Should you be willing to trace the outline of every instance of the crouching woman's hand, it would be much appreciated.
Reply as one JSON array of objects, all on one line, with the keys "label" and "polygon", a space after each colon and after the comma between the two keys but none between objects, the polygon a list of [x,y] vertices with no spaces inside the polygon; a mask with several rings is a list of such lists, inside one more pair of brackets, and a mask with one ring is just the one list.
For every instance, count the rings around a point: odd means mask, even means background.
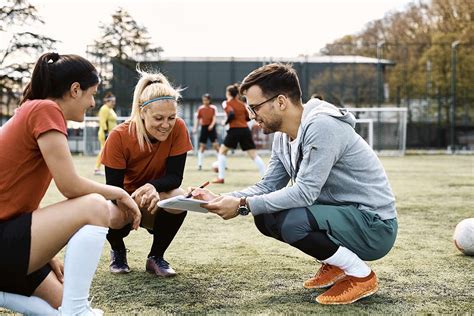
[{"label": "crouching woman's hand", "polygon": [[123,227],[128,223],[132,223],[133,229],[138,229],[141,219],[141,214],[138,206],[132,198],[124,191],[116,200],[118,205],[116,205],[109,201],[109,227],[113,229],[119,229]]}]

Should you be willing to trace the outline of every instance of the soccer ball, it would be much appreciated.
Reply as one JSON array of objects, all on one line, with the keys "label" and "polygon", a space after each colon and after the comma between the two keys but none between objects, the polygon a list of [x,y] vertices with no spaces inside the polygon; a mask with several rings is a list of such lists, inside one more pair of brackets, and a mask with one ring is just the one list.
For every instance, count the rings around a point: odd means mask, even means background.
[{"label": "soccer ball", "polygon": [[453,237],[454,243],[457,249],[463,253],[467,255],[474,255],[474,218],[467,218],[458,223],[455,229]]},{"label": "soccer ball", "polygon": [[219,165],[218,161],[214,161],[212,164],[212,170],[217,173],[218,173],[218,165]]}]

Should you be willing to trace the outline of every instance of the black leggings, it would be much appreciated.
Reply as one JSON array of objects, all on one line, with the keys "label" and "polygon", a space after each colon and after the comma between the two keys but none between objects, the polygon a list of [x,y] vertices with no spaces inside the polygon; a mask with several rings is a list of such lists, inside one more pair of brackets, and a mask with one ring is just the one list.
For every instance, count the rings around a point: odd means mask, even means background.
[{"label": "black leggings", "polygon": [[319,260],[324,260],[332,256],[337,250],[339,246],[331,241],[324,230],[320,230],[315,219],[307,208],[295,208],[274,213],[258,215],[254,217],[255,224],[261,233],[268,236],[289,244],[294,247]]},{"label": "black leggings", "polygon": [[[153,230],[148,230],[149,234],[153,234],[153,243],[150,251],[149,256],[163,257],[166,250],[174,238],[182,224],[188,212],[184,212],[179,214],[172,214],[160,209],[159,209],[155,219]],[[131,223],[120,229],[109,229],[107,236],[107,238],[113,250],[125,250],[125,245],[123,239],[128,235],[131,229]]]}]

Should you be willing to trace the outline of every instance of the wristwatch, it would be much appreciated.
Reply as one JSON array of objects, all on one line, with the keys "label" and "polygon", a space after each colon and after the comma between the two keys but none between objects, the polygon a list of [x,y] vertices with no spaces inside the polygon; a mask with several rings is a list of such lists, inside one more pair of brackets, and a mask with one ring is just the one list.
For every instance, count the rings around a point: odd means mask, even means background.
[{"label": "wristwatch", "polygon": [[250,212],[250,211],[247,205],[246,197],[241,197],[240,200],[240,202],[238,210],[237,210],[239,215],[245,216],[249,214]]}]

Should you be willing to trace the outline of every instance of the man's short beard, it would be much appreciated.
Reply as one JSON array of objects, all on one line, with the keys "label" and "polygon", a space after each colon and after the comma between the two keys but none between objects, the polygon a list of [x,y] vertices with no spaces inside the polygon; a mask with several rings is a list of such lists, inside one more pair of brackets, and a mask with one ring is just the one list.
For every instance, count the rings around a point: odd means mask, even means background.
[{"label": "man's short beard", "polygon": [[282,120],[279,116],[279,118],[274,120],[269,124],[266,123],[264,124],[263,133],[267,135],[268,134],[274,133],[281,130],[282,122]]}]

